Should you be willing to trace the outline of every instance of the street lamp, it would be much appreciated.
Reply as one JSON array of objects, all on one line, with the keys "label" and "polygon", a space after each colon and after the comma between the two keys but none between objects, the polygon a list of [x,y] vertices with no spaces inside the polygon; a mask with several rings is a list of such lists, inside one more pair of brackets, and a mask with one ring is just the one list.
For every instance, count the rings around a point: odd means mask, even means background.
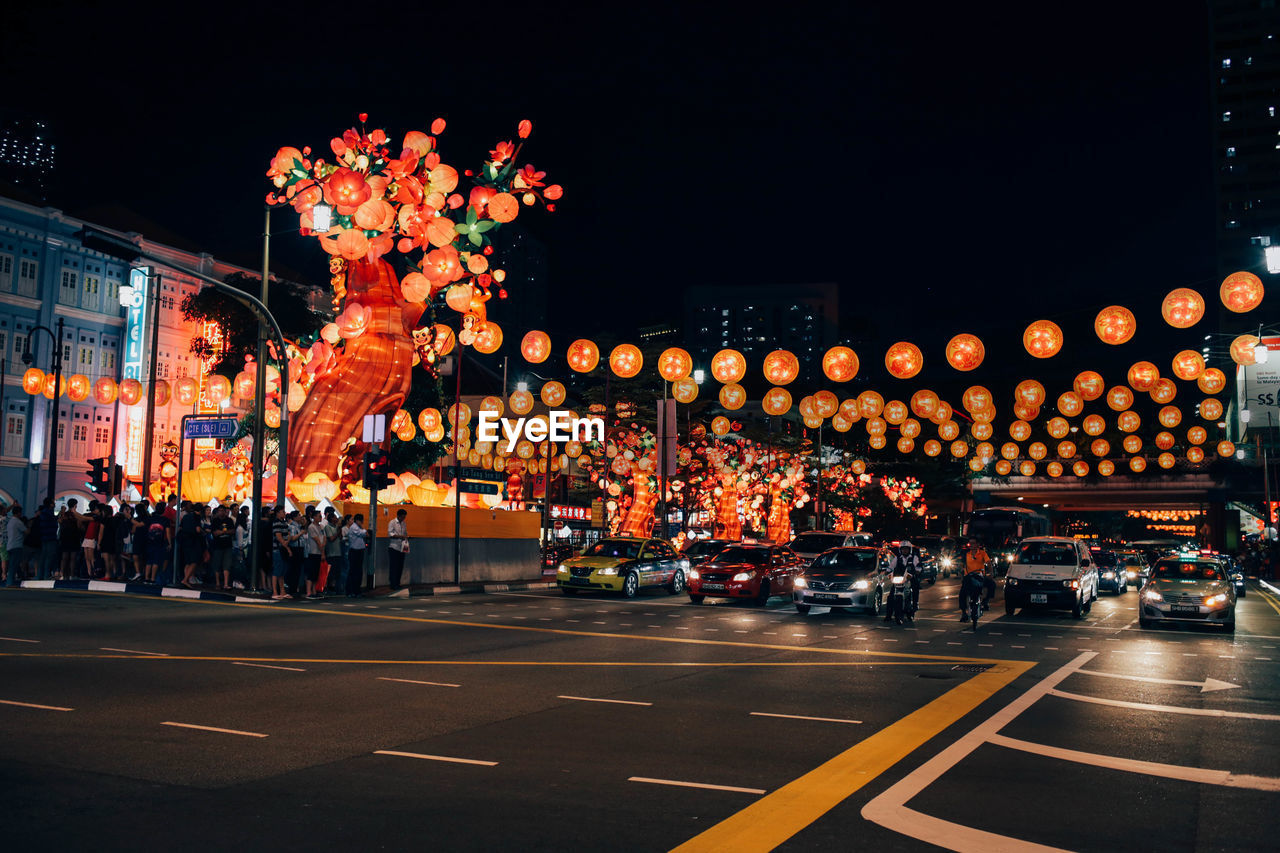
[{"label": "street lamp", "polygon": [[1268,274],[1280,274],[1280,246],[1276,245],[1269,245],[1264,248],[1264,256]]},{"label": "street lamp", "polygon": [[[48,471],[47,497],[52,500],[55,496],[57,461],[59,414],[62,380],[62,343],[64,320],[60,316],[57,322],[57,333],[42,325],[34,326],[30,332],[42,331],[48,334],[52,341],[52,366],[54,377],[54,383],[52,399],[52,417]],[[27,336],[22,356],[23,364],[32,365],[33,359],[30,350],[31,335]]]}]

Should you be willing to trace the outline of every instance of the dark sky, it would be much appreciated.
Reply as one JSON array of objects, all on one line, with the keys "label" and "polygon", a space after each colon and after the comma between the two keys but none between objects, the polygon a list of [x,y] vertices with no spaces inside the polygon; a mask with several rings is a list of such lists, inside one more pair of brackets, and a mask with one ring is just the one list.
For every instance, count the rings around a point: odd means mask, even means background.
[{"label": "dark sky", "polygon": [[[57,3],[8,13],[2,37],[6,109],[46,115],[55,122],[67,209],[114,200],[206,244],[216,255],[255,257],[268,160],[280,144],[326,146],[362,110],[395,139],[443,114],[451,123],[441,142],[445,160],[460,168],[474,164],[523,117],[536,122],[527,157],[566,188],[558,213],[527,218],[551,251],[553,297],[570,318],[604,309],[621,332],[639,322],[679,318],[680,289],[694,283],[838,281],[845,313],[859,310],[917,340],[968,330],[1013,340],[1034,316],[1061,317],[1070,334],[1090,335],[1092,313],[1111,300],[1131,305],[1144,329],[1159,324],[1158,299],[1171,288],[1191,284],[1211,294],[1213,221],[1209,123],[1207,10],[1202,3],[949,4],[787,3],[660,8],[656,5],[554,7],[547,4],[347,4],[329,12],[314,4],[234,6],[175,4],[154,16],[119,4],[85,8]],[[325,258],[313,244],[287,237],[275,242],[282,260],[321,275]]]}]

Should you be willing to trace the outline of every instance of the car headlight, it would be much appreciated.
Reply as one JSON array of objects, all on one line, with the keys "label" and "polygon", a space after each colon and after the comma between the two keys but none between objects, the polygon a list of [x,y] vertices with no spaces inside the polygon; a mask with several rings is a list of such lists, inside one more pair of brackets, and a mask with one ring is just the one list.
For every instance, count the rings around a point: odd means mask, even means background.
[{"label": "car headlight", "polygon": [[1019,583],[1018,578],[1014,577],[1006,577],[1005,582],[1006,586],[1015,586]]},{"label": "car headlight", "polygon": [[861,591],[870,588],[870,582],[864,579],[856,581],[853,585],[853,589]]},{"label": "car headlight", "polygon": [[1077,589],[1079,588],[1079,580],[1075,579],[1069,579],[1063,581],[1063,586],[1068,588]]},{"label": "car headlight", "polygon": [[606,576],[616,576],[619,571],[617,567],[605,567],[597,570],[599,575]]},{"label": "car headlight", "polygon": [[1003,559],[1007,562],[1012,562],[1013,557],[1013,553],[1009,552],[1002,555]]},{"label": "car headlight", "polygon": [[700,574],[697,569],[691,569],[688,575],[689,579],[694,580],[700,580]]},{"label": "car headlight", "polygon": [[1216,606],[1224,604],[1228,601],[1228,595],[1220,593],[1206,598],[1204,603],[1208,606]]},{"label": "car headlight", "polygon": [[736,574],[732,578],[733,581],[742,582],[751,580],[754,576],[754,572],[741,572]]},{"label": "car headlight", "polygon": [[1111,579],[1115,577],[1115,571],[1107,571],[1103,573],[1103,577],[1107,579]]},{"label": "car headlight", "polygon": [[803,576],[796,576],[793,581],[794,588],[807,588],[807,579]]},{"label": "car headlight", "polygon": [[1148,589],[1143,592],[1143,599],[1147,601],[1158,602],[1163,601],[1163,596],[1157,591],[1153,589]]},{"label": "car headlight", "polygon": [[941,564],[943,568],[952,568],[953,564],[953,560],[949,557],[942,557]]},{"label": "car headlight", "polygon": [[557,569],[557,574],[565,574],[569,573],[569,569],[565,564],[560,564]]}]

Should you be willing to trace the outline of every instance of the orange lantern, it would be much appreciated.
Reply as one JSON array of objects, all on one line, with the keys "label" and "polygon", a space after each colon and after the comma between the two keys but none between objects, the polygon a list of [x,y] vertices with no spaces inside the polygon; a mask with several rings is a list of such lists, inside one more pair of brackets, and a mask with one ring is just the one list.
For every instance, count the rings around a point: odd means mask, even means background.
[{"label": "orange lantern", "polygon": [[1131,366],[1127,374],[1128,382],[1134,391],[1141,392],[1149,392],[1159,378],[1159,371],[1155,364],[1148,361],[1139,361]]},{"label": "orange lantern", "polygon": [[797,409],[803,418],[811,418],[816,416],[813,396],[807,395],[801,398],[797,405]]},{"label": "orange lantern", "polygon": [[887,431],[887,425],[886,421],[878,417],[874,417],[866,420],[865,424],[865,428],[868,434],[873,436],[884,435]]},{"label": "orange lantern", "polygon": [[899,438],[897,445],[899,452],[906,454],[911,453],[914,449],[914,443],[913,439],[904,436]]},{"label": "orange lantern", "polygon": [[73,402],[81,402],[88,398],[91,388],[91,383],[87,376],[80,374],[74,374],[67,381],[67,398]]},{"label": "orange lantern", "polygon": [[909,416],[909,410],[905,403],[898,400],[891,400],[885,404],[883,411],[883,417],[889,424],[899,425]]},{"label": "orange lantern", "polygon": [[1187,434],[1188,442],[1193,445],[1202,445],[1207,439],[1207,432],[1204,427],[1198,426],[1194,426],[1189,429]]},{"label": "orange lantern", "polygon": [[1019,445],[1013,442],[1005,442],[1001,448],[1001,456],[1007,460],[1013,460],[1017,458],[1020,452],[1020,448]]},{"label": "orange lantern", "polygon": [[728,410],[736,410],[741,408],[746,402],[746,394],[745,390],[742,386],[734,383],[724,385],[720,390],[719,395],[719,401],[722,407]]},{"label": "orange lantern", "polygon": [[1205,368],[1205,362],[1203,356],[1199,353],[1190,349],[1181,351],[1173,358],[1172,371],[1177,378],[1188,381],[1197,379],[1203,372]]},{"label": "orange lantern", "polygon": [[1242,366],[1250,366],[1256,364],[1255,348],[1260,342],[1259,338],[1253,335],[1245,334],[1235,338],[1230,345],[1229,352],[1233,361]]},{"label": "orange lantern", "polygon": [[1029,379],[1021,381],[1015,388],[1014,393],[1015,402],[1029,408],[1039,408],[1045,401],[1047,396],[1044,386],[1036,380]]},{"label": "orange lantern", "polygon": [[544,405],[554,408],[562,404],[566,398],[566,393],[564,385],[557,381],[552,380],[545,383],[540,390],[540,398]]},{"label": "orange lantern", "polygon": [[1047,456],[1048,450],[1045,444],[1037,441],[1030,444],[1028,448],[1028,455],[1033,459],[1037,461],[1043,460]]},{"label": "orange lantern", "polygon": [[551,350],[551,343],[549,335],[542,331],[534,330],[529,332],[523,337],[520,347],[521,354],[527,362],[535,364],[542,363],[549,357]]},{"label": "orange lantern", "polygon": [[113,404],[117,398],[118,389],[114,380],[110,377],[99,377],[93,385],[93,394],[96,402],[100,405],[104,406]]},{"label": "orange lantern", "polygon": [[984,461],[992,459],[995,455],[995,449],[989,442],[981,442],[975,446],[974,451],[976,456]]},{"label": "orange lantern", "polygon": [[886,353],[884,363],[889,373],[896,378],[906,379],[916,376],[923,367],[923,357],[919,348],[910,342],[900,341],[890,346]]},{"label": "orange lantern", "polygon": [[1055,416],[1046,423],[1046,429],[1049,434],[1056,439],[1064,438],[1070,432],[1070,426],[1067,420],[1059,416]]},{"label": "orange lantern", "polygon": [[854,422],[842,413],[838,412],[832,419],[832,428],[841,433],[848,432]]},{"label": "orange lantern", "polygon": [[994,407],[971,412],[971,416],[976,423],[990,423],[995,419],[996,412]]},{"label": "orange lantern", "polygon": [[985,357],[985,348],[981,340],[975,335],[968,333],[960,333],[951,338],[946,346],[945,353],[946,360],[954,369],[964,372],[970,371],[981,365]]},{"label": "orange lantern", "polygon": [[1090,470],[1089,464],[1083,460],[1078,460],[1073,464],[1072,469],[1074,475],[1078,477],[1084,477],[1088,475]]},{"label": "orange lantern", "polygon": [[962,458],[966,456],[968,452],[968,444],[963,440],[956,440],[951,443],[950,448],[951,455],[955,458]]},{"label": "orange lantern", "polygon": [[819,417],[828,418],[834,416],[839,409],[839,401],[835,394],[826,390],[821,390],[813,395],[816,413]]},{"label": "orange lantern", "polygon": [[274,405],[269,405],[266,410],[263,417],[265,425],[274,429],[279,428],[281,421],[281,413],[279,407]]},{"label": "orange lantern", "polygon": [[1029,423],[1023,420],[1016,420],[1009,425],[1009,431],[1010,437],[1017,441],[1024,441],[1030,437],[1032,429]]},{"label": "orange lantern", "polygon": [[862,392],[857,399],[860,413],[864,418],[869,418],[878,416],[883,408],[883,397],[878,393],[869,389]]},{"label": "orange lantern", "polygon": [[1182,413],[1176,406],[1165,406],[1160,409],[1157,416],[1160,424],[1165,427],[1171,429],[1179,425],[1182,419]]},{"label": "orange lantern", "polygon": [[747,365],[745,358],[739,351],[732,349],[724,349],[716,353],[711,362],[711,374],[718,381],[725,384],[738,383],[745,377]]},{"label": "orange lantern", "polygon": [[1036,467],[1035,463],[1024,459],[1019,466],[1019,472],[1021,476],[1028,477],[1034,476],[1036,471]]},{"label": "orange lantern", "polygon": [[766,392],[762,399],[762,407],[765,413],[774,416],[782,415],[791,408],[792,400],[790,393],[784,388],[778,387],[773,387]]},{"label": "orange lantern", "polygon": [[484,397],[478,406],[477,411],[481,413],[489,413],[500,418],[503,415],[505,407],[501,398],[493,395]]},{"label": "orange lantern", "polygon": [[1176,328],[1188,328],[1195,325],[1203,318],[1206,306],[1203,297],[1197,292],[1189,288],[1177,288],[1169,293],[1164,299],[1161,307],[1162,315],[1167,323]]},{"label": "orange lantern", "polygon": [[28,369],[23,373],[22,386],[24,391],[30,395],[34,395],[42,393],[44,387],[45,375],[41,369],[33,367]]},{"label": "orange lantern", "polygon": [[389,429],[393,432],[398,432],[411,422],[411,416],[405,409],[397,409],[390,420]]},{"label": "orange lantern", "polygon": [[812,429],[817,429],[824,423],[824,419],[817,416],[802,416],[802,421],[807,428]]},{"label": "orange lantern", "polygon": [[[442,323],[436,323],[434,326],[434,335],[432,345],[438,356],[446,356],[452,352],[456,344],[456,336],[452,328]],[[273,368],[268,367],[268,372]],[[267,391],[271,390],[270,384]]]},{"label": "orange lantern", "polygon": [[460,426],[464,426],[470,423],[472,412],[469,406],[464,401],[463,403],[451,405],[446,412],[447,422],[450,426],[457,424]]},{"label": "orange lantern", "polygon": [[425,408],[420,411],[417,422],[420,428],[425,432],[430,432],[442,424],[440,412],[434,408]]},{"label": "orange lantern", "polygon": [[972,413],[990,410],[994,404],[993,396],[989,390],[983,386],[975,385],[966,389],[962,396],[962,403],[966,411]]},{"label": "orange lantern", "polygon": [[1097,470],[1100,475],[1107,477],[1112,476],[1115,471],[1115,465],[1111,460],[1103,459],[1097,463]]},{"label": "orange lantern", "polygon": [[879,450],[884,448],[887,442],[885,436],[881,435],[876,435],[868,438],[868,444],[871,448]]},{"label": "orange lantern", "polygon": [[1057,324],[1047,320],[1039,320],[1030,324],[1023,333],[1023,344],[1028,353],[1037,358],[1048,358],[1054,356],[1061,350],[1064,340],[1063,332]]},{"label": "orange lantern", "polygon": [[1141,438],[1135,435],[1127,435],[1122,442],[1122,446],[1125,452],[1132,454],[1140,452],[1143,445]]},{"label": "orange lantern", "polygon": [[1069,417],[1074,417],[1078,415],[1083,411],[1084,401],[1079,395],[1074,392],[1065,392],[1059,396],[1057,403],[1057,409],[1063,415]]},{"label": "orange lantern", "polygon": [[1135,397],[1131,389],[1126,386],[1116,386],[1107,391],[1107,404],[1113,411],[1122,411],[1128,409],[1133,405]]},{"label": "orange lantern", "polygon": [[1174,456],[1168,452],[1164,452],[1158,455],[1157,462],[1162,469],[1170,469],[1174,466],[1176,461]]},{"label": "orange lantern", "polygon": [[1173,435],[1169,432],[1165,431],[1160,431],[1155,437],[1154,442],[1159,449],[1164,450],[1168,450],[1173,447],[1175,440]]},{"label": "orange lantern", "polygon": [[980,440],[987,440],[995,433],[991,423],[979,421],[974,423],[971,428],[971,432],[974,437]]},{"label": "orange lantern", "polygon": [[[152,391],[156,407],[160,407],[166,405],[170,398],[171,390],[170,385],[167,380],[160,379],[153,382]],[[194,400],[194,394],[191,399],[185,402],[184,405],[190,405]],[[194,381],[187,377],[183,379],[189,379],[194,386]]]},{"label": "orange lantern", "polygon": [[933,438],[924,442],[923,449],[927,457],[935,457],[939,455],[941,451],[941,443]]},{"label": "orange lantern", "polygon": [[951,441],[959,437],[960,431],[958,424],[954,421],[950,420],[938,425],[938,434],[940,438],[947,441]]},{"label": "orange lantern", "polygon": [[1219,296],[1224,306],[1234,313],[1243,313],[1253,310],[1261,304],[1264,294],[1263,283],[1257,275],[1246,271],[1239,271],[1231,274],[1221,283]]},{"label": "orange lantern", "polygon": [[921,434],[922,428],[921,423],[913,418],[907,418],[900,426],[900,433],[904,436],[914,439]]},{"label": "orange lantern", "polygon": [[940,401],[937,394],[931,390],[923,389],[914,393],[910,399],[910,406],[912,411],[916,416],[927,419],[931,417],[936,411]]},{"label": "orange lantern", "polygon": [[[193,377],[184,377],[177,380],[173,386],[173,396],[180,405],[193,405],[197,400],[199,393],[199,385]],[[289,395],[291,399],[295,396],[294,382],[290,382]],[[301,394],[303,390],[298,386],[296,393]],[[290,407],[290,411],[297,410]]]},{"label": "orange lantern", "polygon": [[620,344],[613,349],[609,357],[609,366],[613,373],[620,378],[632,378],[639,373],[643,365],[643,356],[638,347],[630,344]]},{"label": "orange lantern", "polygon": [[847,382],[855,377],[860,367],[859,359],[856,354],[851,348],[844,346],[834,346],[825,353],[822,362],[822,369],[827,378],[835,382]]},{"label": "orange lantern", "polygon": [[1204,450],[1200,447],[1194,446],[1187,449],[1186,459],[1193,464],[1199,464],[1204,461],[1205,455]]},{"label": "orange lantern", "polygon": [[1021,420],[1030,422],[1038,419],[1040,415],[1040,409],[1037,407],[1027,407],[1019,403],[1014,405],[1013,410],[1015,417]]},{"label": "orange lantern", "polygon": [[1064,440],[1060,442],[1057,447],[1057,454],[1059,458],[1069,459],[1075,456],[1077,452],[1077,447],[1073,442]]},{"label": "orange lantern", "polygon": [[1141,427],[1141,418],[1138,413],[1131,410],[1121,412],[1117,419],[1117,427],[1123,432],[1130,433],[1135,432]]},{"label": "orange lantern", "polygon": [[205,393],[211,403],[217,404],[230,397],[232,388],[230,380],[224,376],[217,374],[210,376],[206,385]]},{"label": "orange lantern", "polygon": [[1122,306],[1112,305],[1101,310],[1095,318],[1095,331],[1098,337],[1104,342],[1111,345],[1119,345],[1128,342],[1136,332],[1136,318],[1132,311]]},{"label": "orange lantern", "polygon": [[939,401],[938,407],[934,413],[930,418],[935,424],[939,424],[951,418],[953,414],[952,406],[944,401]]},{"label": "orange lantern", "polygon": [[567,361],[570,368],[578,373],[588,373],[597,366],[599,359],[599,349],[595,343],[586,339],[578,339],[571,343],[567,352]]},{"label": "orange lantern", "polygon": [[1086,370],[1078,374],[1073,382],[1073,389],[1086,401],[1091,401],[1099,399],[1105,391],[1105,382],[1102,376],[1095,371]]},{"label": "orange lantern", "polygon": [[1105,431],[1106,425],[1104,418],[1093,413],[1092,415],[1086,416],[1082,422],[1082,429],[1087,435],[1094,436],[1100,435]]},{"label": "orange lantern", "polygon": [[688,377],[692,369],[693,364],[691,356],[686,350],[676,347],[665,349],[659,356],[658,368],[660,376],[667,381],[673,381]]},{"label": "orange lantern", "polygon": [[717,416],[712,421],[711,428],[713,433],[717,436],[722,436],[727,435],[730,430],[731,423],[727,417],[721,416]]},{"label": "orange lantern", "polygon": [[1166,377],[1162,377],[1155,384],[1149,393],[1152,400],[1159,404],[1166,404],[1171,402],[1176,396],[1177,392],[1177,388],[1174,382],[1170,379]]},{"label": "orange lantern", "polygon": [[1064,470],[1063,466],[1060,462],[1054,461],[1050,461],[1046,466],[1045,470],[1048,475],[1053,478],[1057,478],[1061,476]]},{"label": "orange lantern", "polygon": [[775,350],[766,356],[763,363],[763,372],[766,379],[775,385],[786,385],[795,380],[799,373],[800,366],[797,357],[788,350]]},{"label": "orange lantern", "polygon": [[508,404],[513,414],[521,416],[526,415],[531,411],[534,405],[534,399],[532,394],[526,390],[518,390],[509,395],[508,400]]},{"label": "orange lantern", "polygon": [[985,461],[979,458],[975,457],[969,460],[968,465],[971,471],[980,472],[985,468]]},{"label": "orange lantern", "polygon": [[472,344],[475,350],[483,354],[493,354],[501,347],[503,340],[503,333],[500,327],[496,322],[488,320],[476,331]]},{"label": "orange lantern", "polygon": [[1000,476],[1008,476],[1012,470],[1012,464],[1007,460],[1001,459],[996,462],[995,467],[996,474]]},{"label": "orange lantern", "polygon": [[1219,393],[1226,388],[1226,376],[1219,368],[1207,368],[1197,381],[1198,388],[1205,394],[1214,394]]},{"label": "orange lantern", "polygon": [[687,404],[692,402],[696,399],[698,392],[698,384],[692,379],[687,378],[674,381],[671,386],[671,393],[677,402]]},{"label": "orange lantern", "polygon": [[1205,420],[1216,421],[1223,416],[1223,406],[1221,402],[1214,398],[1206,398],[1201,403],[1199,409],[1201,418]]},{"label": "orange lantern", "polygon": [[119,398],[122,404],[129,406],[138,404],[142,398],[142,387],[140,381],[130,378],[122,380],[119,386]]},{"label": "orange lantern", "polygon": [[1130,470],[1136,473],[1140,473],[1146,470],[1147,465],[1146,458],[1139,456],[1134,456],[1129,461]]},{"label": "orange lantern", "polygon": [[1106,457],[1110,451],[1110,443],[1104,439],[1098,438],[1091,443],[1090,450],[1097,457]]}]

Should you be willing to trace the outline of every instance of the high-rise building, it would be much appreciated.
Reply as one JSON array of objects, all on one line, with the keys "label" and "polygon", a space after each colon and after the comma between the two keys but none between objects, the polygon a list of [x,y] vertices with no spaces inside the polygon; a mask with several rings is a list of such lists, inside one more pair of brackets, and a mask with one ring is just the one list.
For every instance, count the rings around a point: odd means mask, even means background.
[{"label": "high-rise building", "polygon": [[48,125],[43,120],[23,119],[6,119],[0,129],[0,180],[24,190],[43,203],[48,200],[55,166],[56,147],[52,139]]},{"label": "high-rise building", "polygon": [[1214,144],[1218,274],[1223,277],[1239,269],[1264,274],[1264,246],[1280,244],[1280,13],[1276,0],[1212,0],[1210,8],[1212,83],[1212,117]]},{"label": "high-rise building", "polygon": [[838,288],[835,282],[779,286],[696,286],[686,290],[684,332],[685,342],[698,366],[707,366],[715,353],[724,348],[738,349],[747,359],[750,370],[758,371],[765,355],[776,349],[790,350],[798,357],[802,367],[801,378],[814,378],[820,370],[822,354],[837,341],[839,315]]}]

